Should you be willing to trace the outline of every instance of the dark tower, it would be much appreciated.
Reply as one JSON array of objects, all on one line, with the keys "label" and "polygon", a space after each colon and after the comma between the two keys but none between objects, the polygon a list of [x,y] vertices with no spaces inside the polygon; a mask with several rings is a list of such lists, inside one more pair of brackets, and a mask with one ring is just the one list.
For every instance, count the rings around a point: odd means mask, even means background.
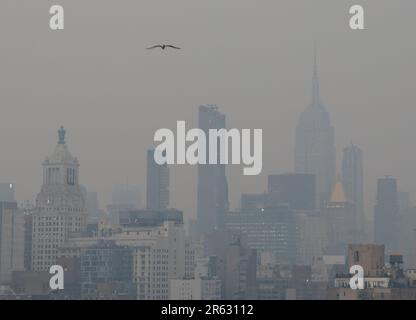
[{"label": "dark tower", "polygon": [[167,164],[161,165],[157,164],[154,159],[155,150],[151,149],[147,151],[147,170],[146,205],[148,209],[159,210],[166,209],[169,205],[169,169]]},{"label": "dark tower", "polygon": [[398,205],[397,180],[389,176],[385,176],[387,177],[378,179],[376,204],[374,210],[375,236],[375,242],[379,244],[384,244],[387,251],[393,251],[398,249],[398,243],[397,226],[399,209]]},{"label": "dark tower", "polygon": [[[227,211],[229,206],[228,201],[228,188],[225,170],[225,165],[220,163],[218,158],[217,164],[198,164],[198,182],[197,215],[197,223],[199,231],[205,234],[215,229],[222,229],[224,225],[224,216]],[[219,129],[226,128],[225,119],[225,115],[219,112],[215,105],[199,106],[199,128],[203,130],[208,138],[209,129]],[[208,160],[209,157],[209,146],[207,144],[206,154]],[[220,152],[217,153],[219,157]],[[218,142],[218,146],[221,144]]]}]

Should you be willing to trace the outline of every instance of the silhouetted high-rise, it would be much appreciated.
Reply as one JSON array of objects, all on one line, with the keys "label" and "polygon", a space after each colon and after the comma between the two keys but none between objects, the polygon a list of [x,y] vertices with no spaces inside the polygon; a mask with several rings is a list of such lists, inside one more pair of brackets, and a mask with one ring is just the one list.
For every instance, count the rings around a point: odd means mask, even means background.
[{"label": "silhouetted high-rise", "polygon": [[374,209],[375,237],[375,242],[378,244],[383,244],[386,246],[386,250],[398,250],[398,233],[397,226],[399,215],[398,196],[396,179],[386,176],[387,177],[378,179],[376,204]]},{"label": "silhouetted high-rise", "polygon": [[268,178],[269,205],[287,204],[293,210],[316,210],[316,177],[312,174],[302,174],[290,173],[288,174],[269,175]]},{"label": "silhouetted high-rise", "polygon": [[6,202],[0,201],[0,285],[10,283],[12,280],[12,275],[14,271],[20,271],[24,270],[24,218],[23,211],[18,208],[16,202]]},{"label": "silhouetted high-rise", "polygon": [[14,202],[15,200],[15,187],[13,183],[0,183],[0,201],[9,202]]},{"label": "silhouetted high-rise", "polygon": [[363,180],[363,165],[362,150],[358,147],[352,144],[351,146],[344,148],[343,154],[342,167],[342,179],[343,185],[346,195],[348,201],[354,203],[356,212],[355,215],[355,219],[356,229],[359,230],[364,231],[365,220],[364,211]]},{"label": "silhouetted high-rise", "polygon": [[152,149],[147,151],[147,192],[146,190],[147,198],[147,209],[160,210],[166,209],[169,205],[169,169],[167,164],[161,165],[157,164],[154,159],[154,154],[155,150]]},{"label": "silhouetted high-rise", "polygon": [[295,157],[295,173],[307,173],[316,175],[317,191],[318,203],[322,204],[323,201],[329,200],[332,188],[335,182],[336,170],[336,155],[334,137],[334,130],[330,122],[330,115],[321,103],[319,93],[319,84],[317,74],[316,54],[314,62],[312,103],[301,113],[296,132]]},{"label": "silhouetted high-rise", "polygon": [[[224,224],[224,216],[228,209],[228,188],[224,164],[220,164],[219,157],[221,152],[217,152],[218,156],[217,164],[198,164],[198,171],[197,220],[199,232],[207,233],[214,229],[221,229]],[[215,105],[199,106],[199,128],[203,130],[208,137],[209,129],[218,129],[225,128],[225,115],[219,112]],[[207,144],[206,149],[206,155],[209,159],[209,147]],[[219,140],[217,145],[220,146]]]}]

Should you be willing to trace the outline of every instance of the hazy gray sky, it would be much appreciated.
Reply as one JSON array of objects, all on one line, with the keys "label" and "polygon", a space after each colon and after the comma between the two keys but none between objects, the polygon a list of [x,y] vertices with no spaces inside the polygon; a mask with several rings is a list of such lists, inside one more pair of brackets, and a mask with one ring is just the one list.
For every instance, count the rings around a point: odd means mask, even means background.
[{"label": "hazy gray sky", "polygon": [[[0,5],[0,146],[1,153],[0,180],[16,182],[18,200],[34,199],[41,186],[41,163],[52,151],[57,141],[57,129],[61,124],[66,127],[68,147],[81,163],[81,183],[98,192],[103,205],[109,202],[112,185],[128,182],[145,190],[146,148],[153,146],[153,134],[159,127],[175,128],[176,120],[186,120],[191,127],[197,126],[197,108],[200,104],[216,103],[227,116],[228,127],[263,128],[263,174],[256,177],[242,176],[242,167],[227,167],[232,206],[237,206],[241,192],[263,191],[266,187],[266,174],[292,171],[295,127],[300,113],[311,100],[311,86],[313,41],[317,43],[322,102],[330,112],[335,131],[339,166],[343,147],[352,142],[364,150],[367,208],[374,204],[376,179],[386,173],[397,177],[400,190],[416,193],[416,153],[414,149],[416,106],[416,44],[414,40],[416,25],[416,2],[412,0],[358,0],[352,1],[334,0],[163,0],[36,0],[1,0]],[[188,216],[193,216],[196,204],[196,168],[186,166],[171,168],[171,192],[172,206],[184,209]],[[349,6],[362,3],[366,11],[366,31],[351,31],[348,26]],[[65,30],[54,32],[49,29],[49,6],[60,3],[65,8]],[[147,51],[146,46],[164,42],[180,45],[183,51]]]}]

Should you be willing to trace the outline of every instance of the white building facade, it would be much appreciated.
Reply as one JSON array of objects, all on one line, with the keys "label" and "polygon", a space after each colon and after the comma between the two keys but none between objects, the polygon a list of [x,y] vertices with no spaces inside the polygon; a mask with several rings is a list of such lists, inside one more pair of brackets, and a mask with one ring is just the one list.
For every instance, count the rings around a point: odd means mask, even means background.
[{"label": "white building facade", "polygon": [[70,154],[65,141],[65,131],[62,126],[58,132],[59,136],[59,140],[51,156],[47,157],[43,163],[43,184],[41,190],[36,199],[36,209],[33,215],[32,234],[32,269],[35,271],[47,271],[50,267],[56,263],[59,246],[65,242],[70,237],[85,230],[86,228],[86,218],[85,201],[79,185],[79,163],[77,159]]},{"label": "white building facade", "polygon": [[201,279],[183,279],[185,280],[175,279],[170,281],[170,300],[221,300],[221,280],[217,279]]},{"label": "white building facade", "polygon": [[169,281],[172,279],[181,279],[185,278],[187,274],[193,274],[195,266],[192,264],[198,251],[198,246],[194,246],[186,236],[183,224],[177,223],[173,221],[164,221],[161,225],[157,226],[139,227],[129,227],[120,229],[118,232],[106,236],[75,238],[70,239],[59,248],[59,256],[69,258],[79,256],[82,248],[87,248],[96,244],[101,240],[113,240],[116,245],[133,247],[133,269],[132,280],[137,286],[137,300],[167,300],[169,297]]}]

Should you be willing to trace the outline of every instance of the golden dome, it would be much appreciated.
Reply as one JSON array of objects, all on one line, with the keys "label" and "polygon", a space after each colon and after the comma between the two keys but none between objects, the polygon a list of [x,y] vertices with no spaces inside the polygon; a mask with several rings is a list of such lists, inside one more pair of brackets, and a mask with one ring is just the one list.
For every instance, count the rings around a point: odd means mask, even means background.
[{"label": "golden dome", "polygon": [[338,174],[337,180],[332,190],[331,199],[330,201],[332,202],[339,203],[343,203],[347,202],[345,194],[341,180]]}]

